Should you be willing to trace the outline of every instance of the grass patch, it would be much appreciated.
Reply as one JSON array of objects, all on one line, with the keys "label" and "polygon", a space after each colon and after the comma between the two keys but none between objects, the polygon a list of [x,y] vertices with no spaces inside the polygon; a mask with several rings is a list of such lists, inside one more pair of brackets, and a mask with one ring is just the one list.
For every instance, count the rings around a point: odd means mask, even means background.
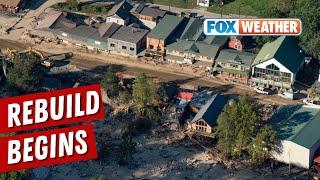
[{"label": "grass patch", "polygon": [[[262,12],[269,7],[275,4],[277,0],[230,0],[226,2],[222,8],[222,14],[226,15],[233,14],[239,14],[239,7],[240,9],[240,14],[242,15],[257,16],[261,16]],[[215,5],[208,8],[208,11],[221,14],[221,8],[216,5]]]},{"label": "grass patch", "polygon": [[197,4],[197,0],[147,0],[151,3],[163,5],[168,6],[180,8],[192,8],[196,6]]},{"label": "grass patch", "polygon": [[110,4],[106,5],[99,5],[95,4],[83,5],[80,4],[76,5],[71,5],[73,4],[66,2],[68,3],[58,3],[54,5],[53,6],[54,9],[62,11],[66,11],[77,12],[89,14],[107,14],[107,12],[114,6]]}]

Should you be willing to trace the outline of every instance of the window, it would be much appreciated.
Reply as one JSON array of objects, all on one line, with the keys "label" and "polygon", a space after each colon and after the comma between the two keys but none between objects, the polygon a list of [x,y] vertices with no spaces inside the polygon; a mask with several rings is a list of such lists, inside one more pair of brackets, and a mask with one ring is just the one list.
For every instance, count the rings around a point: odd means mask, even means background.
[{"label": "window", "polygon": [[130,51],[134,51],[136,49],[132,47],[131,46]]},{"label": "window", "polygon": [[122,49],[125,50],[128,48],[126,46],[122,46]]},{"label": "window", "polygon": [[266,65],[266,69],[278,71],[280,70],[276,65],[272,64],[267,66]]},{"label": "window", "polygon": [[115,47],[115,44],[113,43],[110,44],[111,47]]},{"label": "window", "polygon": [[201,121],[196,122],[196,129],[197,131],[206,132],[208,127],[207,123],[203,122],[205,121],[199,120]]}]

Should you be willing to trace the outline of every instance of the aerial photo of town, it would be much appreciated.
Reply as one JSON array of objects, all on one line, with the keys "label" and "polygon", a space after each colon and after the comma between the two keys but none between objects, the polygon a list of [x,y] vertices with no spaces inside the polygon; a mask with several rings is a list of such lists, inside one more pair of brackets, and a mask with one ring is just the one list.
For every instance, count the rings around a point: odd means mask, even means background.
[{"label": "aerial photo of town", "polygon": [[[23,179],[75,180],[88,179],[92,180],[123,179],[320,179],[320,0],[122,0],[0,0],[0,99],[9,97],[56,90],[66,88],[72,88],[101,83],[105,120],[93,122],[98,158],[93,160],[22,170],[0,174],[0,180]],[[299,18],[303,24],[302,33],[298,36],[211,36],[204,34],[204,21],[210,18]]]}]

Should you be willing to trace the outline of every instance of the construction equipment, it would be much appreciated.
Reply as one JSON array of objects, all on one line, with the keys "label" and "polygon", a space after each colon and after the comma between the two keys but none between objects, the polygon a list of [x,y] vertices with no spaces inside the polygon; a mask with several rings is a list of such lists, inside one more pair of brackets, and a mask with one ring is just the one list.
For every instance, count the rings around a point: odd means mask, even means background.
[{"label": "construction equipment", "polygon": [[17,51],[13,49],[7,48],[5,54],[4,55],[9,59],[14,59],[17,54]]}]

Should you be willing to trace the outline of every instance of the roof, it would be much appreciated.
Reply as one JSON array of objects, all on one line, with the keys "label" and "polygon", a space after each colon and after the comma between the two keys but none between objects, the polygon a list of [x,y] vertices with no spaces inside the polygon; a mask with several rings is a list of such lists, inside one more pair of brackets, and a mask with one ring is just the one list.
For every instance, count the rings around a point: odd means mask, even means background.
[{"label": "roof", "polygon": [[228,39],[228,37],[226,36],[206,36],[205,39],[201,40],[204,42],[208,44],[216,45],[220,47],[221,47],[227,43]]},{"label": "roof", "polygon": [[3,5],[11,7],[18,7],[20,4],[22,0],[0,0],[0,5]]},{"label": "roof", "polygon": [[200,19],[194,18],[190,18],[186,26],[183,31],[181,36],[180,39],[185,40],[192,40],[197,41],[199,38],[203,33],[203,23],[204,21]]},{"label": "roof", "polygon": [[182,52],[186,52],[191,53],[197,55],[204,56],[212,58],[215,58],[219,50],[219,47],[215,45],[206,44],[202,42],[191,41],[183,40],[177,40],[176,42],[172,43],[167,46],[167,50],[172,50]]},{"label": "roof", "polygon": [[277,138],[280,140],[286,140],[291,141],[306,148],[311,149],[318,140],[320,140],[320,133],[316,133],[320,130],[320,109],[312,108],[300,105],[289,105],[285,106],[280,106],[271,118],[270,121],[277,133]]},{"label": "roof", "polygon": [[208,101],[200,110],[196,115],[191,122],[192,123],[193,123],[201,119],[202,119],[211,126],[215,126],[218,118],[221,112],[223,111],[224,107],[227,103],[227,101],[224,96],[223,96],[219,94],[214,94]]},{"label": "roof", "polygon": [[191,106],[195,106],[199,108],[199,109],[206,104],[209,99],[214,95],[214,92],[213,91],[203,90],[203,91],[195,93],[190,103]]},{"label": "roof", "polygon": [[232,49],[224,49],[220,51],[219,55],[216,60],[218,62],[229,63],[241,65],[245,66],[250,67],[255,57],[255,54],[247,52],[234,50]]},{"label": "roof", "polygon": [[206,44],[216,45],[220,47],[222,47],[228,41],[228,37],[226,36],[206,36],[203,31],[203,25],[204,21],[200,19],[196,18],[190,18],[187,23],[183,30],[179,39],[184,40],[191,40],[205,43]]},{"label": "roof", "polygon": [[125,19],[130,16],[130,11],[133,7],[130,3],[125,0],[123,1],[118,4],[117,4],[111,8],[108,12],[107,16],[111,16],[116,15],[122,18],[123,19]]},{"label": "roof", "polygon": [[161,18],[165,16],[166,12],[166,11],[156,8],[152,8],[147,6],[145,6],[139,14],[147,16],[152,16],[150,17],[156,18],[160,17]]},{"label": "roof", "polygon": [[144,37],[145,37],[148,32],[148,30],[136,28],[126,26],[122,26],[110,37],[113,39],[124,41],[126,42],[137,43]]},{"label": "roof", "polygon": [[294,73],[298,71],[304,60],[304,54],[302,53],[297,40],[290,36],[282,36],[273,42],[267,43],[264,45],[255,59],[253,65],[257,65],[274,58],[275,59],[289,70]]},{"label": "roof", "polygon": [[37,27],[37,29],[48,28],[52,27],[57,21],[62,21],[66,18],[67,14],[68,13],[57,11],[53,11],[49,13],[45,16],[45,18],[40,21]]},{"label": "roof", "polygon": [[184,100],[191,101],[192,98],[194,94],[189,92],[182,92],[184,91],[178,93],[178,97],[180,100]]},{"label": "roof", "polygon": [[115,23],[104,23],[100,25],[98,29],[99,31],[100,36],[103,37],[111,37],[121,26]]},{"label": "roof", "polygon": [[182,22],[183,18],[177,16],[169,15],[165,15],[164,17],[158,24],[149,34],[148,36],[155,39],[166,40],[174,31],[179,25]]},{"label": "roof", "polygon": [[62,29],[62,31],[67,33],[70,34],[70,38],[71,38],[79,40],[85,40],[87,38],[93,39],[99,41],[107,41],[108,38],[106,37],[101,37],[99,33],[98,29],[88,26],[84,25],[80,25],[75,28],[71,29]]}]

